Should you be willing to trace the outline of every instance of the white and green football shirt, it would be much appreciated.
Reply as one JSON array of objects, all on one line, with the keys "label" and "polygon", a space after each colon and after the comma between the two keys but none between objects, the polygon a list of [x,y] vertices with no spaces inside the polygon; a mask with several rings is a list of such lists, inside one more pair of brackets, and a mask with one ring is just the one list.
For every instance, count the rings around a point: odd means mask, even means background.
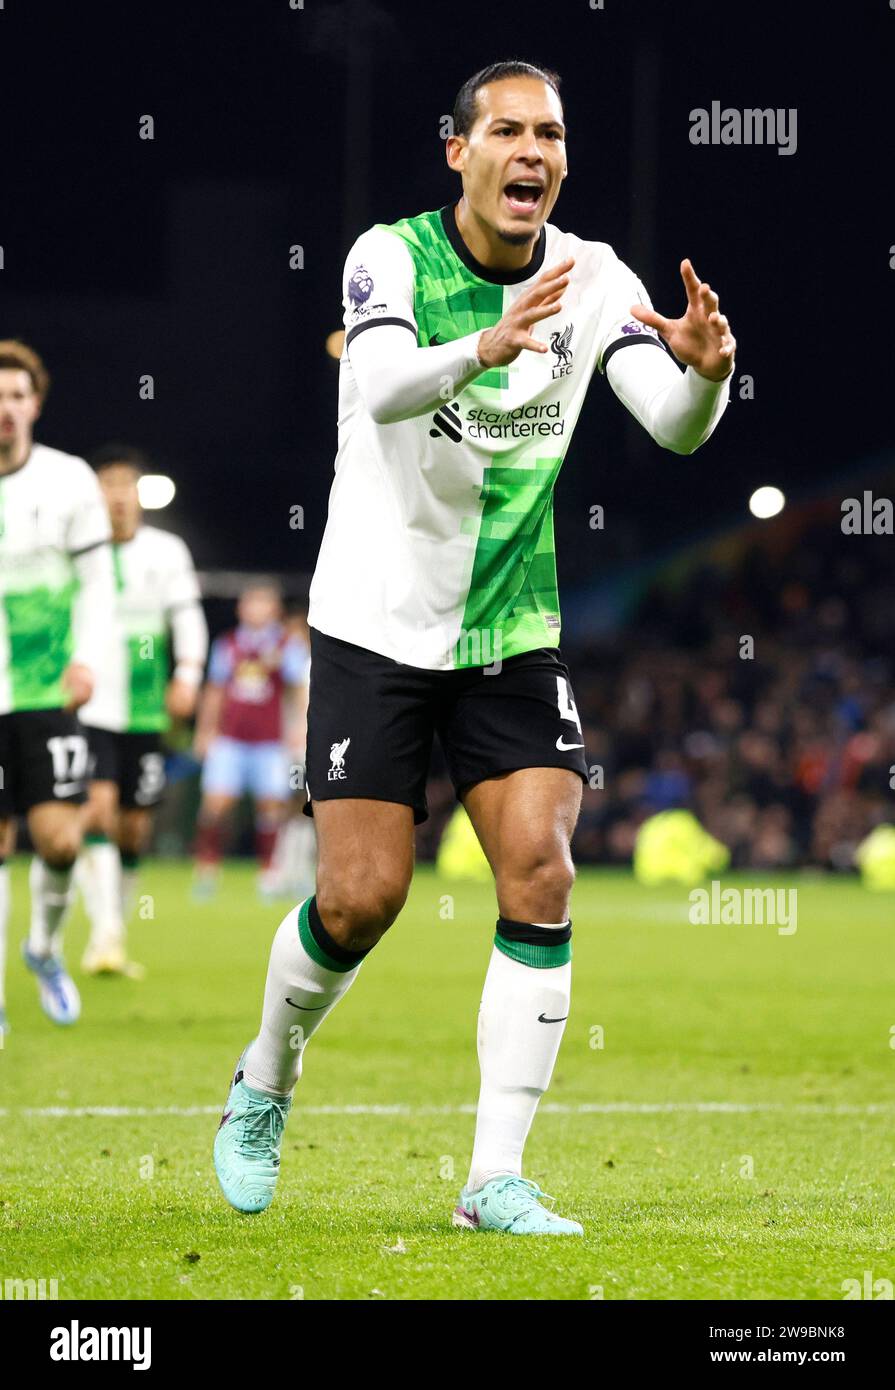
[{"label": "white and green football shirt", "polygon": [[62,708],[67,701],[60,680],[68,664],[76,658],[92,666],[93,633],[76,632],[77,559],[109,540],[108,514],[96,477],[83,459],[36,443],[24,465],[12,473],[0,475],[0,714],[17,711]]},{"label": "white and green football shirt", "polygon": [[[93,695],[78,713],[83,724],[117,732],[143,733],[164,731],[171,723],[164,703],[169,674],[169,633],[179,611],[200,605],[199,586],[189,549],[179,536],[149,525],[140,525],[131,540],[112,545],[115,586],[115,624],[110,626],[98,666]],[[205,644],[196,654],[200,663],[204,663]]]},{"label": "white and green football shirt", "polygon": [[[451,205],[388,225],[377,225],[359,237],[346,260],[343,290],[345,345],[340,364],[338,446],[328,519],[310,592],[309,624],[325,633],[417,667],[439,669],[488,664],[528,650],[559,645],[560,624],[551,506],[554,486],[595,367],[602,371],[614,351],[638,343],[665,349],[655,332],[631,318],[630,304],[650,302],[642,283],[606,243],[585,241],[546,223],[529,264],[518,272],[493,272],[477,263],[461,238]],[[545,355],[524,350],[511,365],[485,371],[427,413],[392,423],[378,424],[361,400],[349,355],[353,339],[382,325],[404,325],[422,347],[447,343],[493,326],[543,271],[571,256],[575,259],[561,313],[535,324],[532,334],[551,347]]]}]

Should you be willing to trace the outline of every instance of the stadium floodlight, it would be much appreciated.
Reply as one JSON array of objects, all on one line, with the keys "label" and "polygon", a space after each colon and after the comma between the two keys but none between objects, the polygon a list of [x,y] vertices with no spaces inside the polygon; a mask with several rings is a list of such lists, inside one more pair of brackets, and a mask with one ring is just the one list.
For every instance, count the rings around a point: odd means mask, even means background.
[{"label": "stadium floodlight", "polygon": [[749,510],[756,518],[765,519],[777,515],[785,505],[786,499],[784,493],[778,488],[774,486],[762,486],[754,491],[749,500]]},{"label": "stadium floodlight", "polygon": [[156,510],[161,509],[169,505],[175,496],[176,488],[172,479],[165,475],[145,474],[138,480],[138,493],[141,506],[147,510]]}]

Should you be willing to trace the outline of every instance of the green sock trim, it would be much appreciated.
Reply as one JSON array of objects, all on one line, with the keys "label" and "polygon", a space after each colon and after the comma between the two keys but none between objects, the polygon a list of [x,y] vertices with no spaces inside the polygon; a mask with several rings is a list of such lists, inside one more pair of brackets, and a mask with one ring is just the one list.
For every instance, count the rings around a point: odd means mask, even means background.
[{"label": "green sock trim", "polygon": [[120,854],[122,868],[127,869],[135,869],[139,866],[140,856],[138,853],[121,851]]},{"label": "green sock trim", "polygon": [[88,845],[94,845],[109,844],[109,838],[103,832],[87,832],[84,837],[84,843]]},{"label": "green sock trim", "polygon": [[571,940],[554,945],[535,944],[508,940],[496,932],[494,939],[494,946],[511,959],[521,964],[540,969],[559,967],[569,962],[572,956]]},{"label": "green sock trim", "polygon": [[311,900],[309,896],[301,905],[298,912],[298,931],[302,946],[313,961],[324,969],[339,973],[346,973],[355,968],[359,961],[353,961],[348,963],[337,961],[322,949],[317,942],[311,930],[309,919],[309,908]]}]

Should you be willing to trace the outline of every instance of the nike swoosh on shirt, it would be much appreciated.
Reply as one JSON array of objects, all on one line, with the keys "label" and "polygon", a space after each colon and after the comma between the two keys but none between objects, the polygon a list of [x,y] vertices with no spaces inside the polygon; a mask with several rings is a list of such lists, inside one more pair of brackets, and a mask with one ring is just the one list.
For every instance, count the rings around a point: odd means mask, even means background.
[{"label": "nike swoosh on shirt", "polygon": [[584,748],[584,743],[566,743],[560,735],[556,742],[556,748],[560,751],[565,751],[577,748]]},{"label": "nike swoosh on shirt", "polygon": [[552,1023],[561,1021],[565,1021],[568,1017],[567,1015],[559,1018],[548,1018],[543,1013],[538,1017],[538,1021],[544,1023]]},{"label": "nike swoosh on shirt", "polygon": [[327,1007],[326,1004],[319,1006],[303,1006],[295,1003],[289,998],[287,996],[285,1002],[295,1008],[302,1011],[319,1011]]}]

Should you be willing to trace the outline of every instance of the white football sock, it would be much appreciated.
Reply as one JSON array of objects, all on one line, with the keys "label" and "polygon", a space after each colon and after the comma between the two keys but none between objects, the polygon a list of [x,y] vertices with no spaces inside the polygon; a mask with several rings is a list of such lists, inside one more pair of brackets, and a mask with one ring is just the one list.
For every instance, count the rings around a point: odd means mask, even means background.
[{"label": "white football sock", "polygon": [[7,864],[3,862],[0,866],[0,1008],[5,1006],[5,975],[7,940],[7,927],[10,903],[9,869]]},{"label": "white football sock", "polygon": [[121,905],[121,868],[119,851],[116,845],[108,841],[85,843],[76,865],[75,880],[83,896],[86,910],[90,921],[90,944],[115,942],[122,944],[124,933]]},{"label": "white football sock", "polygon": [[32,857],[29,873],[29,881],[31,896],[31,917],[29,939],[29,949],[37,956],[48,956],[58,950],[56,938],[61,932],[62,923],[71,901],[73,866],[63,869],[51,868],[39,855]]},{"label": "white football sock", "polygon": [[361,962],[347,970],[328,969],[315,958],[320,952],[309,938],[306,912],[299,931],[299,916],[306,904],[286,915],[276,932],[272,946],[266,984],[261,1027],[258,1035],[247,1051],[243,1069],[245,1083],[252,1088],[279,1095],[288,1095],[300,1077],[304,1046],[357,976]]},{"label": "white football sock", "polygon": [[569,1012],[571,977],[571,961],[552,968],[538,968],[512,959],[495,945],[489,962],[478,1020],[478,1051],[481,1081],[473,1152],[467,1186],[473,1192],[497,1174],[521,1174],[523,1148],[540,1098],[549,1083]]}]

